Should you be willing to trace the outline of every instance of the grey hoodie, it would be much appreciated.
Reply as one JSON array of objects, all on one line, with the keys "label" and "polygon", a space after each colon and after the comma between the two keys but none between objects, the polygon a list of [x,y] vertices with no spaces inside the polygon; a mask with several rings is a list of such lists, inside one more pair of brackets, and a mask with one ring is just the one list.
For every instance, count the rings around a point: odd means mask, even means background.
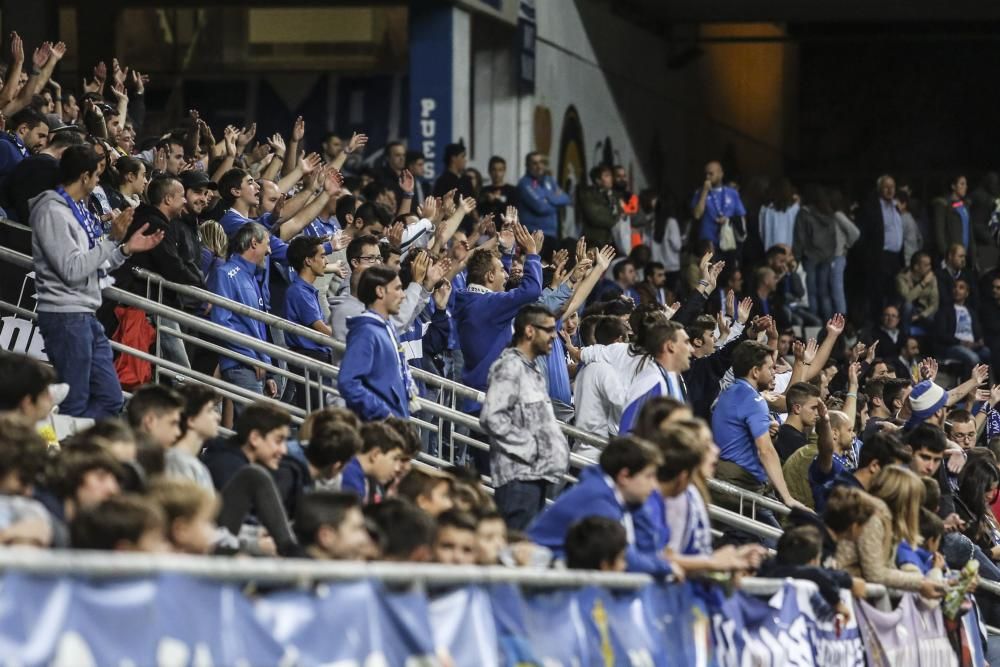
[{"label": "grey hoodie", "polygon": [[53,190],[48,190],[31,199],[29,223],[32,229],[32,250],[38,312],[95,313],[102,303],[99,281],[99,270],[105,262],[109,263],[108,272],[120,266],[127,260],[117,243],[108,238],[102,239],[90,250],[86,233],[63,198]]},{"label": "grey hoodie", "polygon": [[[407,286],[404,299],[397,314],[390,317],[398,335],[407,332],[429,301],[431,293],[424,289],[422,285],[414,281]],[[347,332],[347,320],[365,312],[365,307],[358,298],[347,291],[329,299],[331,314],[331,327],[334,339],[341,342],[346,342]]]}]

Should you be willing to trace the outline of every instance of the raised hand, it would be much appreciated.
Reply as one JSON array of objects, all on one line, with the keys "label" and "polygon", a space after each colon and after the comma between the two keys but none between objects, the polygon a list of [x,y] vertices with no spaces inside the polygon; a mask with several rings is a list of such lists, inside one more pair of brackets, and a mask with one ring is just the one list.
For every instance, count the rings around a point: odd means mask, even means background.
[{"label": "raised hand", "polygon": [[332,198],[336,197],[342,189],[343,183],[343,176],[341,172],[335,168],[329,167],[324,184],[324,189],[328,196]]},{"label": "raised hand", "polygon": [[418,207],[418,215],[431,221],[431,222],[436,224],[438,221],[437,217],[438,213],[438,202],[434,197],[430,196],[425,198],[422,206]]},{"label": "raised hand", "polygon": [[501,217],[502,221],[505,226],[509,224],[514,225],[518,224],[519,221],[517,208],[513,206],[507,206],[505,213]]},{"label": "raised hand", "polygon": [[471,215],[476,209],[476,200],[471,197],[466,197],[460,201],[458,207],[463,211],[465,215]]},{"label": "raised hand", "polygon": [[920,375],[922,379],[933,381],[935,380],[938,372],[938,362],[933,357],[928,357],[920,362]]},{"label": "raised hand", "polygon": [[401,222],[396,222],[386,230],[386,237],[389,241],[391,246],[398,247],[401,245],[403,236],[405,229],[405,225]]},{"label": "raised hand", "polygon": [[140,95],[144,93],[144,87],[148,80],[148,76],[137,71],[133,70],[131,73],[130,80],[136,93]]},{"label": "raised hand", "polygon": [[818,345],[815,338],[810,338],[807,343],[804,351],[803,360],[806,365],[810,365],[815,359],[818,349]]},{"label": "raised hand", "polygon": [[67,51],[67,47],[65,43],[60,41],[51,46],[51,57],[55,58],[56,62],[60,61],[65,55]]},{"label": "raised hand", "polygon": [[40,69],[47,63],[52,51],[52,46],[50,42],[43,42],[42,45],[34,50],[33,55],[32,63],[35,69]]},{"label": "raised hand", "polygon": [[581,236],[578,240],[576,246],[575,253],[576,260],[578,263],[583,260],[587,258],[587,244],[585,236]]},{"label": "raised hand", "polygon": [[457,190],[453,189],[444,195],[440,202],[440,206],[444,218],[449,218],[456,212],[456,203],[455,205],[454,196]]},{"label": "raised hand", "polygon": [[989,377],[989,366],[985,364],[979,364],[973,368],[971,377],[976,380],[976,384],[979,385],[986,383]]},{"label": "raised hand", "polygon": [[128,68],[122,69],[119,62],[116,57],[112,59],[112,79],[115,84],[124,85],[128,74]]},{"label": "raised hand", "polygon": [[536,250],[540,250],[543,246],[544,240],[544,234],[541,230],[537,230],[531,234],[535,241]]},{"label": "raised hand", "polygon": [[100,61],[93,69],[93,75],[95,80],[100,83],[102,88],[103,88],[107,78],[107,66],[104,61]]},{"label": "raised hand", "polygon": [[740,301],[737,312],[737,321],[745,325],[749,318],[753,308],[753,302],[752,298],[748,297]]},{"label": "raised hand", "polygon": [[234,126],[230,125],[225,128],[223,134],[223,139],[225,146],[227,156],[232,157],[236,157],[236,145],[237,131]]},{"label": "raised hand", "polygon": [[594,263],[588,258],[577,261],[572,272],[570,280],[575,284],[584,278],[592,267]]},{"label": "raised hand", "polygon": [[488,213],[480,219],[479,226],[480,235],[481,235],[487,238],[491,238],[496,235],[497,231],[494,221],[494,213]]},{"label": "raised hand", "polygon": [[415,185],[415,180],[413,175],[408,169],[403,169],[400,175],[399,180],[400,187],[404,193],[412,193]]},{"label": "raised hand", "polygon": [[514,236],[517,243],[526,255],[533,255],[537,254],[537,245],[535,239],[529,231],[522,224],[514,223]]},{"label": "raised hand", "polygon": [[716,321],[719,332],[719,340],[723,341],[727,339],[730,332],[730,326],[725,315],[721,311],[716,314]]},{"label": "raised hand", "polygon": [[441,284],[433,291],[433,297],[437,308],[442,311],[446,309],[448,305],[452,291],[452,285],[450,281],[444,280],[446,281],[437,281]]},{"label": "raised hand", "polygon": [[247,127],[242,128],[237,137],[237,148],[238,154],[241,154],[249,143],[256,135],[256,123],[254,122]]},{"label": "raised hand", "polygon": [[803,362],[805,353],[805,344],[801,341],[796,339],[792,342],[791,349],[794,359],[798,362]]},{"label": "raised hand", "polygon": [[562,283],[566,274],[565,267],[568,260],[568,250],[561,249],[553,254],[552,263],[554,270],[550,285],[552,289],[558,288]]},{"label": "raised hand", "polygon": [[308,174],[320,168],[322,164],[322,159],[318,153],[310,153],[303,158],[300,162],[300,164],[303,174]]},{"label": "raised hand", "polygon": [[10,38],[11,39],[10,48],[11,58],[14,63],[23,64],[25,58],[22,38],[16,32],[12,32]]},{"label": "raised hand", "polygon": [[865,344],[859,341],[848,351],[848,361],[853,362],[860,360],[864,356],[866,349]]},{"label": "raised hand", "polygon": [[868,347],[866,357],[866,361],[869,365],[874,361],[878,345],[878,340],[876,340]]},{"label": "raised hand", "polygon": [[368,139],[367,135],[354,132],[345,149],[345,153],[350,154],[361,151],[367,143]]},{"label": "raised hand", "polygon": [[855,361],[848,364],[848,387],[858,388],[861,365],[860,363]]},{"label": "raised hand", "polygon": [[279,133],[275,133],[271,137],[267,139],[267,143],[274,151],[279,158],[283,158],[287,150],[285,142]]},{"label": "raised hand", "polygon": [[441,281],[451,268],[451,261],[446,258],[440,260],[430,265],[430,255],[426,254],[429,264],[424,281],[424,286],[428,291],[433,290],[436,285]]},{"label": "raised hand", "polygon": [[429,270],[431,261],[429,254],[421,250],[413,260],[411,264],[411,274],[413,280],[420,284],[426,284],[425,279]]},{"label": "raised hand", "polygon": [[736,318],[735,292],[731,289],[727,291],[726,296],[725,310],[723,315],[733,318]]},{"label": "raised hand", "polygon": [[826,328],[829,335],[839,336],[843,332],[845,325],[845,319],[843,315],[836,312],[826,324]]},{"label": "raised hand", "polygon": [[291,135],[291,140],[296,143],[301,143],[304,137],[305,129],[305,124],[303,118],[300,116],[295,119]]},{"label": "raised hand", "polygon": [[597,268],[603,273],[606,272],[610,265],[616,254],[614,247],[610,245],[606,245],[597,252],[595,260]]},{"label": "raised hand", "polygon": [[148,227],[148,223],[142,226],[129,240],[125,245],[127,254],[131,255],[148,251],[156,247],[163,239],[165,235],[165,230],[160,230],[148,236],[144,233]]},{"label": "raised hand", "polygon": [[668,306],[663,306],[663,311],[666,317],[669,321],[679,310],[681,306],[680,302],[675,302]]},{"label": "raised hand", "polygon": [[1000,388],[1000,383],[992,387],[990,391],[990,396],[989,401],[990,405],[996,407],[1000,407]]}]

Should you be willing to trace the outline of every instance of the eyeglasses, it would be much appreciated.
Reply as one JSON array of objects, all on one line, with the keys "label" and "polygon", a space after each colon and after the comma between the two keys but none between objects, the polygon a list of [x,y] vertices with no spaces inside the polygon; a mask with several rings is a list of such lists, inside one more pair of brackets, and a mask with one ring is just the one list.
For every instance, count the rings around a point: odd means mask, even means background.
[{"label": "eyeglasses", "polygon": [[381,263],[382,259],[381,255],[364,255],[357,258],[360,263],[367,264],[372,264]]},{"label": "eyeglasses", "polygon": [[951,435],[952,439],[957,440],[966,440],[968,441],[975,440],[976,436],[975,432],[970,433],[952,433]]}]

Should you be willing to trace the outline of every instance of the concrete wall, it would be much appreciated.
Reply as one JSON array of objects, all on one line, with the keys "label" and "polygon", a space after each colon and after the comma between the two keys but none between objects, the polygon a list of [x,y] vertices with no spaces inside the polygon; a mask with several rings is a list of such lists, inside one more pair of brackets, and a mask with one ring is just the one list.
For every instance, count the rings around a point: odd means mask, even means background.
[{"label": "concrete wall", "polygon": [[[623,164],[631,171],[634,188],[665,185],[684,200],[699,182],[702,164],[711,157],[723,158],[731,175],[781,172],[785,154],[793,150],[794,100],[797,87],[797,56],[795,46],[778,42],[700,44],[701,55],[682,67],[668,68],[667,62],[682,48],[611,13],[607,5],[589,0],[537,2],[536,89],[534,96],[517,95],[510,71],[513,62],[502,43],[479,47],[474,56],[473,165],[483,166],[491,153],[503,155],[515,174],[522,173],[522,156],[535,148],[549,155],[551,169],[564,181],[579,182],[585,170],[606,159]],[[702,37],[781,36],[781,27],[768,25],[702,27]]]}]

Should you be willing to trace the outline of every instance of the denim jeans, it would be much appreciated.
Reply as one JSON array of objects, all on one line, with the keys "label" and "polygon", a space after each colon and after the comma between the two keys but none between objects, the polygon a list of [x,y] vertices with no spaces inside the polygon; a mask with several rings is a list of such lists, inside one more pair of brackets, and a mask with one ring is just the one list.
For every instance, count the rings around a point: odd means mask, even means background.
[{"label": "denim jeans", "polygon": [[[255,369],[243,366],[237,366],[222,371],[221,374],[223,380],[238,387],[263,396],[263,380],[257,379]],[[245,407],[245,405],[233,400],[234,414],[234,419],[240,415]]]},{"label": "denim jeans", "polygon": [[804,260],[804,269],[806,273],[806,287],[810,305],[812,311],[825,321],[832,316],[833,301],[830,286],[831,262],[817,262]]},{"label": "denim jeans", "polygon": [[515,480],[496,488],[494,497],[497,508],[505,520],[509,529],[522,531],[526,530],[536,516],[541,513],[544,508],[548,483],[543,480],[520,481]]},{"label": "denim jeans", "polygon": [[60,413],[68,416],[100,419],[120,415],[123,405],[122,390],[114,367],[112,350],[103,328],[93,313],[71,313],[39,312],[37,323],[45,343],[46,352],[60,379],[71,387],[69,393],[60,405]]},{"label": "denim jeans", "polygon": [[829,288],[833,304],[834,312],[847,315],[847,308],[846,297],[844,287],[844,278],[846,266],[846,256],[839,256],[834,258],[830,266],[829,279]]}]

